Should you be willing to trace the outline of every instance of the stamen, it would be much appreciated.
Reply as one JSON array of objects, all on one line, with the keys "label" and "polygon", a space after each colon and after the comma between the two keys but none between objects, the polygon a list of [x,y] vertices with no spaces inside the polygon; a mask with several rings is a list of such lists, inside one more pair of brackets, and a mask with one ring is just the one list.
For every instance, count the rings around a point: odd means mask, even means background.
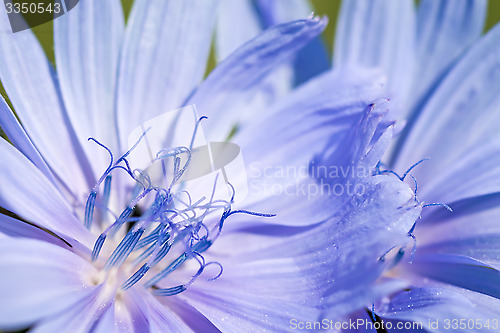
[{"label": "stamen", "polygon": [[207,281],[213,281],[217,279],[222,275],[223,271],[223,267],[220,263],[216,262],[210,262],[206,264],[205,267],[215,264],[215,265],[219,266],[220,270],[218,274],[214,277],[207,279]]},{"label": "stamen", "polygon": [[121,288],[124,290],[128,289],[138,282],[148,271],[151,267],[151,266],[146,263],[128,279],[123,283]]},{"label": "stamen", "polygon": [[103,245],[106,238],[106,236],[105,234],[101,234],[96,241],[92,252],[92,258],[91,256],[92,261],[95,261],[98,257],[101,249]]},{"label": "stamen", "polygon": [[107,208],[108,206],[110,194],[111,186],[112,175],[108,175],[105,179],[104,186],[102,202],[104,208]]},{"label": "stamen", "polygon": [[159,288],[154,288],[152,291],[152,293],[156,296],[171,296],[176,295],[186,290],[186,287],[183,285],[179,285],[177,286],[163,289]]},{"label": "stamen", "polygon": [[105,270],[108,270],[113,267],[121,265],[131,253],[145,230],[141,229],[135,231],[133,230],[127,233],[127,234],[113,252],[107,261],[105,266]]},{"label": "stamen", "polygon": [[91,191],[86,203],[84,221],[84,226],[88,229],[90,229],[92,222],[95,203],[95,202],[97,194],[95,191]]},{"label": "stamen", "polygon": [[194,142],[198,129],[200,122],[205,119],[209,119],[208,118],[207,116],[203,116],[199,118],[195,125],[195,128],[192,136],[191,141],[189,148],[191,150],[192,150]]},{"label": "stamen", "polygon": [[[110,150],[95,139],[89,138],[108,151],[111,162],[90,193],[85,207],[85,226],[90,228],[96,203],[106,212],[110,197],[112,173],[115,169],[122,169],[136,182],[129,203],[119,216],[98,236],[92,251],[92,261],[96,261],[108,236],[115,234],[124,223],[131,223],[132,227],[107,259],[104,268],[105,272],[121,265],[130,257],[133,251],[141,251],[130,264],[138,268],[121,286],[122,290],[127,290],[142,280],[149,271],[166,257],[175,243],[184,245],[184,252],[172,261],[143,285],[147,288],[152,288],[152,293],[158,296],[172,296],[184,291],[202,274],[207,266],[216,265],[221,269],[217,275],[207,280],[211,281],[219,278],[223,272],[223,266],[217,262],[206,262],[202,254],[208,249],[219,236],[226,219],[230,216],[237,213],[263,217],[273,217],[275,214],[266,214],[243,210],[231,210],[235,194],[234,186],[228,183],[232,190],[231,200],[215,199],[217,177],[210,197],[193,198],[185,189],[171,194],[171,190],[185,172],[191,161],[191,150],[200,121],[207,117],[201,117],[196,124],[189,150],[185,147],[162,149],[156,154],[154,162],[160,162],[163,169],[164,185],[153,183],[146,171],[138,169],[132,170],[127,158],[144,137],[149,129],[144,131],[142,135],[128,151],[115,161]],[[195,259],[200,267],[187,283],[168,288],[157,288],[156,284],[180,267],[187,259]],[[133,210],[151,191],[156,193],[154,200],[141,216],[131,217]],[[219,209],[223,211],[218,223],[208,227],[204,222],[204,218],[209,214]],[[100,200],[96,201],[100,186],[104,181],[104,188]],[[185,154],[183,164],[181,154]]]},{"label": "stamen", "polygon": [[428,203],[430,204],[425,204],[424,203],[423,208],[427,207],[436,206],[440,206],[446,208],[448,211],[453,212],[453,209],[449,206],[447,204],[439,203]]},{"label": "stamen", "polygon": [[169,265],[163,270],[150,280],[143,285],[147,288],[151,287],[161,280],[174,271],[187,260],[188,257],[186,252],[185,252],[178,257]]},{"label": "stamen", "polygon": [[409,173],[412,170],[417,166],[423,162],[426,161],[431,160],[428,158],[424,158],[414,164],[408,169],[406,171],[400,179],[403,181]]},{"label": "stamen", "polygon": [[160,225],[155,229],[147,236],[141,239],[137,244],[135,248],[135,250],[142,248],[154,242],[158,239],[160,230],[163,226],[164,225]]}]

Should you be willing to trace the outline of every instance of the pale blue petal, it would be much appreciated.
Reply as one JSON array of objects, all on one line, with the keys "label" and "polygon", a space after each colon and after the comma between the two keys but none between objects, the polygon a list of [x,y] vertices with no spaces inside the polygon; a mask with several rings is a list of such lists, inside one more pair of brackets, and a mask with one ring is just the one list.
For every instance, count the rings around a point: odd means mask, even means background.
[{"label": "pale blue petal", "polygon": [[[257,0],[256,2],[260,12],[264,26],[268,27],[290,21],[299,19],[303,19],[312,15],[314,11],[309,0],[303,0],[276,1],[262,0]],[[320,37],[316,37],[311,42],[298,52],[296,59],[294,61],[295,75],[295,83],[300,84],[325,71],[330,67],[329,57],[325,47]]]},{"label": "pale blue petal", "polygon": [[[144,302],[147,306],[148,311],[147,311],[150,328],[149,329],[151,333],[161,333],[168,329],[169,331],[182,333],[183,332],[193,332],[187,325],[194,325],[201,324],[199,316],[190,316],[183,318],[184,322],[179,318],[178,314],[171,309],[169,305],[179,303],[178,298],[170,298],[166,300],[165,305],[160,303],[161,299],[160,300],[152,296],[149,292],[141,293],[144,298]],[[206,332],[208,333],[207,326],[200,325],[200,331]]]},{"label": "pale blue petal", "polygon": [[115,324],[114,316],[115,316],[114,304],[111,306],[107,307],[107,308],[93,328],[92,333],[110,333],[114,332]]},{"label": "pale blue petal", "polygon": [[368,327],[363,323],[372,323],[373,321],[371,314],[369,314],[364,310],[360,310],[353,314],[352,314],[347,318],[339,320],[342,324],[347,325],[343,322],[351,323],[349,322],[354,322],[358,323],[358,319],[360,324],[362,320],[363,325],[357,325],[350,328],[346,325],[347,329],[342,330],[342,333],[378,333],[376,329],[372,327]]},{"label": "pale blue petal", "polygon": [[114,305],[111,295],[103,296],[102,290],[103,288],[96,287],[86,294],[84,298],[80,299],[77,303],[71,305],[59,313],[49,316],[38,322],[30,332],[37,333],[43,333],[64,332],[69,330],[74,333],[87,333],[95,326],[97,321],[100,321],[104,313],[108,313]]},{"label": "pale blue petal", "polygon": [[67,236],[78,240],[87,245],[91,244],[93,237],[73,213],[70,205],[54,185],[23,155],[3,139],[0,142],[0,184],[0,205],[13,212],[30,222],[46,228],[63,237]]},{"label": "pale blue petal", "polygon": [[122,142],[126,143],[130,131],[143,122],[163,113],[181,107],[203,77],[209,52],[213,27],[215,23],[216,2],[212,0],[203,1],[137,0],[134,4],[128,23],[122,51],[118,80],[117,113],[119,130]]},{"label": "pale blue petal", "polygon": [[355,66],[368,67],[380,67],[389,75],[388,96],[394,103],[395,112],[402,116],[408,111],[404,104],[409,93],[412,81],[415,56],[415,23],[414,0],[395,1],[387,0],[377,1],[355,0],[353,1],[344,1],[341,9],[335,38],[334,67],[338,68]]},{"label": "pale blue petal", "polygon": [[431,244],[419,247],[419,252],[426,253],[434,253],[453,254],[470,257],[481,261],[489,265],[492,265],[497,268],[500,268],[500,247],[498,246],[500,243],[500,234],[484,234],[471,237],[468,237],[468,232],[463,229],[463,236],[444,241],[435,241]]},{"label": "pale blue petal", "polygon": [[[497,192],[486,195],[479,196],[451,202],[449,204],[453,211],[449,211],[446,207],[438,206],[434,207],[422,215],[425,217],[425,223],[436,223],[448,221],[451,219],[462,219],[463,217],[467,218],[472,214],[480,214],[484,212],[489,215],[489,211],[493,210],[499,206],[500,198],[500,193]],[[480,219],[475,218],[475,220],[481,223],[483,229],[489,221],[485,218],[478,218]]]},{"label": "pale blue petal", "polygon": [[277,26],[266,31],[240,48],[213,70],[189,101],[189,104],[196,104],[200,114],[208,116],[205,126],[211,139],[225,139],[233,126],[241,116],[241,112],[236,112],[234,105],[238,102],[238,98],[248,99],[260,89],[260,84],[273,69],[287,60],[303,46],[322,31],[327,23],[325,19],[310,19],[297,21]]},{"label": "pale blue petal", "polygon": [[35,239],[51,243],[60,246],[67,248],[67,244],[62,240],[35,226],[25,222],[20,221],[14,218],[1,214],[0,215],[0,232],[6,235],[13,237],[17,237]]},{"label": "pale blue petal", "polygon": [[[251,295],[265,297],[270,296],[282,300],[292,299],[296,305],[320,308],[324,306],[326,311],[336,316],[349,313],[378,297],[389,294],[403,287],[404,282],[392,281],[368,288],[380,275],[386,267],[386,261],[379,259],[393,247],[404,244],[411,239],[406,234],[419,215],[420,207],[415,204],[412,191],[396,177],[388,175],[373,176],[366,182],[367,192],[362,198],[354,198],[340,207],[331,207],[335,217],[321,225],[302,233],[281,238],[281,243],[247,253],[240,253],[232,258],[221,258],[220,262],[225,268],[224,274],[217,280],[224,284],[221,288],[235,288]],[[248,240],[241,236],[238,246],[244,249]],[[279,313],[275,312],[269,319],[280,318]],[[237,298],[246,299],[246,295],[240,294]],[[210,289],[217,288],[215,283]],[[393,198],[390,202],[387,197]]]},{"label": "pale blue petal", "polygon": [[147,306],[141,294],[143,294],[144,290],[140,293],[134,289],[129,289],[124,293],[119,305],[115,306],[115,332],[120,332],[124,333],[133,332],[148,332],[149,326],[147,315]]},{"label": "pale blue petal", "polygon": [[34,146],[31,140],[2,96],[0,96],[0,126],[14,146],[28,158],[34,165],[56,184],[52,173],[38,151]]},{"label": "pale blue petal", "polygon": [[238,48],[259,34],[262,29],[258,14],[254,5],[251,0],[221,0],[219,4],[215,38],[215,50],[218,63],[223,60]]},{"label": "pale blue petal", "polygon": [[2,9],[0,15],[0,78],[14,108],[31,140],[49,166],[78,198],[87,191],[88,186],[94,182],[90,167],[76,139],[75,134],[70,124],[60,96],[59,88],[52,75],[53,70],[36,38],[30,29],[13,34],[11,30],[6,12]]},{"label": "pale blue petal", "polygon": [[312,6],[309,0],[292,0],[284,2],[283,1],[261,0],[256,0],[256,6],[259,10],[262,22],[265,27],[268,27],[286,22],[300,19],[304,19],[310,16],[313,12]]},{"label": "pale blue petal", "polygon": [[197,288],[193,285],[192,287],[182,294],[180,298],[184,299],[206,317],[222,332],[242,332],[246,331],[259,332],[269,331],[274,332],[286,332],[290,330],[290,321],[293,317],[300,321],[314,320],[318,315],[317,311],[310,308],[298,305],[293,302],[281,300],[268,293],[259,295],[254,293],[247,292],[240,286],[235,285],[231,288],[225,287],[224,291],[211,288]]},{"label": "pale blue petal", "polygon": [[74,126],[77,137],[88,156],[92,156],[92,165],[98,179],[109,163],[109,157],[106,151],[94,144],[87,141],[88,137],[94,137],[113,151],[117,153],[117,140],[116,123],[114,111],[114,93],[119,53],[124,27],[124,20],[120,0],[111,0],[100,3],[88,0],[82,1],[72,10],[54,21],[54,44],[58,78],[60,83],[62,93],[69,117]]},{"label": "pale blue petal", "polygon": [[[351,126],[362,117],[362,112],[373,99],[377,98],[381,91],[380,78],[376,73],[367,73],[360,75],[356,73],[330,72],[312,80],[299,88],[272,111],[270,116],[264,117],[254,124],[245,128],[235,136],[234,141],[241,146],[247,168],[247,175],[249,187],[249,194],[245,202],[246,208],[258,211],[272,212],[279,216],[272,222],[299,225],[314,224],[333,214],[326,208],[332,204],[331,191],[323,193],[318,179],[311,178],[319,173],[317,168],[310,178],[309,164],[316,155],[321,155],[326,147],[337,147],[340,141],[348,136]],[[338,170],[343,164],[338,160],[327,169],[330,175],[334,167]],[[358,172],[348,164],[345,171],[350,172]],[[364,175],[371,173],[371,168]]]},{"label": "pale blue petal", "polygon": [[[255,3],[250,0],[225,0],[220,2],[215,44],[217,60],[220,62],[247,42],[261,33],[265,26],[259,11]],[[241,91],[239,96],[233,95],[235,101],[232,105],[232,109],[238,109],[241,117],[237,119],[238,123],[234,123],[235,120],[228,120],[228,124],[239,128],[247,126],[257,120],[262,116],[266,115],[268,107],[285,95],[290,91],[293,85],[293,69],[290,62],[286,62],[272,70],[266,79],[261,82],[256,92],[251,94],[250,91]],[[217,139],[225,140],[229,132],[224,133],[217,133]]]},{"label": "pale blue petal", "polygon": [[[392,132],[386,132],[387,127],[380,129],[383,133],[388,133],[389,135],[382,134],[379,138],[384,139],[379,142],[375,139],[376,130],[381,126],[388,126],[388,124],[380,122],[387,111],[387,103],[384,99],[367,106],[364,111],[361,118],[355,123],[350,128],[340,142],[334,142],[338,140],[329,140],[324,151],[314,157],[315,166],[325,166],[329,167],[334,166],[340,167],[344,170],[351,171],[351,169],[362,170],[364,176],[370,175],[374,170],[388,146],[392,137]],[[354,175],[348,172],[346,177],[341,173],[339,177],[332,179],[322,174],[317,176],[325,179],[328,182],[343,183],[348,180],[360,178],[357,172]]]},{"label": "pale blue petal", "polygon": [[2,301],[0,305],[0,326],[4,329],[14,329],[28,326],[37,320],[58,312],[77,302],[94,289],[88,285],[87,278],[92,274],[97,274],[95,268],[86,261],[73,253],[58,246],[35,240],[9,238],[11,239],[2,239],[0,246],[0,270],[2,274],[0,278],[0,297]]},{"label": "pale blue petal", "polygon": [[431,168],[435,166],[434,160],[438,159],[437,163],[442,161],[444,157],[432,154],[432,156],[438,156],[430,161],[422,164],[421,169],[416,170],[415,175],[418,176],[417,181],[422,181],[422,185],[419,192],[420,199],[431,202],[438,202],[451,204],[461,200],[479,198],[484,204],[486,200],[485,196],[500,192],[500,136],[495,140],[489,140],[478,145],[473,149],[466,151],[448,164],[439,166],[444,168],[440,174],[435,176],[430,180],[428,174],[422,175],[426,178],[419,177],[425,172],[432,172]]},{"label": "pale blue petal", "polygon": [[415,101],[420,96],[437,80],[465,49],[481,36],[486,16],[487,0],[461,0],[457,1],[435,0],[422,0],[419,5],[417,15],[416,61],[417,65],[418,79],[414,81],[412,94]]},{"label": "pale blue petal", "polygon": [[412,271],[423,276],[437,280],[442,282],[478,292],[498,298],[500,298],[500,271],[484,263],[469,257],[460,255],[439,253],[420,253],[418,250],[415,259],[411,265],[405,266]]},{"label": "pale blue petal", "polygon": [[[500,207],[498,204],[498,199],[488,202],[489,198],[477,197],[476,198],[464,201],[459,205],[456,203],[450,203],[453,208],[453,212],[448,211],[446,208],[436,207],[436,209],[427,214],[422,214],[422,218],[417,224],[416,232],[417,240],[421,246],[426,246],[442,242],[457,241],[470,238],[481,237],[488,234],[495,235],[500,233],[500,225],[498,222],[498,217],[500,213]],[[487,202],[483,206],[483,201]],[[430,209],[427,207],[424,211]],[[477,244],[480,249],[481,245]],[[473,228],[470,227],[473,223]]]},{"label": "pale blue petal", "polygon": [[396,171],[406,170],[409,166],[423,158],[431,158],[420,166],[412,171],[418,181],[430,187],[432,182],[439,182],[442,175],[446,175],[451,166],[465,162],[465,158],[471,158],[470,169],[476,168],[478,163],[484,164],[488,162],[473,159],[474,151],[479,148],[484,152],[488,149],[492,149],[498,140],[498,125],[500,121],[500,115],[498,111],[500,82],[500,64],[498,60],[498,55],[500,51],[500,26],[499,24],[464,54],[457,64],[453,67],[416,116],[414,122],[410,122],[402,134],[401,141],[393,156]]},{"label": "pale blue petal", "polygon": [[295,90],[271,109],[268,115],[263,117],[250,126],[244,128],[235,135],[234,141],[240,145],[245,155],[245,162],[250,165],[253,161],[268,164],[276,162],[294,165],[298,162],[307,162],[316,155],[324,151],[326,144],[330,141],[334,141],[331,137],[341,139],[347,135],[352,125],[359,121],[365,108],[373,101],[381,97],[383,80],[379,73],[371,71],[363,72],[349,72],[333,71],[318,77]]},{"label": "pale blue petal", "polygon": [[[424,329],[429,332],[484,332],[484,329],[474,329],[478,326],[474,325],[469,328],[451,327],[451,321],[447,329],[445,325],[445,320],[462,319],[466,324],[469,319],[474,321],[479,319],[483,324],[488,317],[478,309],[465,297],[459,294],[444,289],[432,288],[416,288],[409,291],[403,291],[393,297],[388,305],[376,313],[385,320],[388,319],[419,322],[423,324]],[[405,332],[414,332],[417,330],[409,330]],[[437,321],[439,325],[433,325]]]}]

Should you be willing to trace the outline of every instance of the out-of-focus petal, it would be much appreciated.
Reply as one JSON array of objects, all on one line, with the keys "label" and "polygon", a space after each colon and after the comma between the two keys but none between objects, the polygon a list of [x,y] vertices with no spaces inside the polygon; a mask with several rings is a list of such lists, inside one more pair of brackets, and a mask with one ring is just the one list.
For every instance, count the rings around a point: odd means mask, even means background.
[{"label": "out-of-focus petal", "polygon": [[[297,53],[297,57],[294,61],[294,69],[295,83],[300,84],[327,70],[330,66],[329,56],[323,43],[320,37],[316,37],[307,45]],[[314,14],[311,4],[308,0],[275,1],[263,0],[258,0],[256,3],[260,10],[263,23],[268,27],[290,21],[299,19],[303,19]]]},{"label": "out-of-focus petal", "polygon": [[231,128],[242,115],[235,109],[235,105],[249,99],[259,90],[261,81],[278,65],[287,60],[302,47],[322,32],[326,24],[326,20],[314,18],[289,23],[274,27],[266,31],[240,48],[213,70],[188,102],[196,105],[201,114],[208,116],[205,125],[210,139],[225,139],[230,132]]},{"label": "out-of-focus petal", "polygon": [[442,175],[446,175],[448,170],[455,164],[461,164],[460,159],[471,158],[470,169],[476,168],[478,164],[484,165],[488,162],[471,159],[478,147],[484,150],[498,142],[498,126],[500,122],[500,115],[498,111],[499,99],[498,92],[500,88],[500,63],[497,56],[500,51],[500,25],[498,25],[486,35],[464,54],[428,99],[413,121],[409,123],[402,134],[399,144],[393,155],[395,170],[401,171],[423,158],[431,158],[420,166],[412,171],[417,180],[427,187],[439,182]]},{"label": "out-of-focus petal", "polygon": [[2,240],[0,244],[0,269],[2,273],[0,287],[1,306],[0,317],[0,326],[5,329],[17,329],[25,327],[40,319],[58,312],[79,301],[94,289],[89,285],[88,276],[98,273],[89,263],[73,253],[60,247],[42,241],[14,238]]},{"label": "out-of-focus petal", "polygon": [[497,245],[500,244],[500,234],[485,234],[472,237],[467,237],[467,232],[464,232],[463,237],[440,242],[439,241],[425,246],[420,246],[418,250],[419,252],[428,253],[435,253],[454,254],[474,258],[487,264],[495,266],[496,268],[500,268],[500,247]]},{"label": "out-of-focus petal", "polygon": [[52,173],[38,151],[34,146],[31,140],[2,96],[0,96],[0,126],[9,139],[17,149],[25,155],[38,169],[44,173],[46,177],[52,180],[55,185],[56,183]]},{"label": "out-of-focus petal", "polygon": [[143,122],[165,112],[182,106],[203,77],[209,52],[213,28],[215,20],[216,1],[210,0],[204,1],[141,0],[135,1],[125,34],[119,70],[117,100],[117,116],[121,140],[125,143],[131,130]]},{"label": "out-of-focus petal", "polygon": [[0,182],[0,205],[5,208],[17,214],[26,220],[48,229],[63,237],[66,236],[71,237],[87,245],[92,244],[92,236],[88,230],[83,227],[83,225],[73,213],[69,204],[59,191],[55,187],[29,160],[12,146],[4,140],[0,140]]},{"label": "out-of-focus petal", "polygon": [[14,108],[31,140],[52,170],[77,197],[86,192],[89,185],[94,182],[92,171],[72,128],[61,98],[59,88],[53,76],[53,69],[36,38],[30,29],[12,34],[5,7],[1,7],[0,14],[0,78]]},{"label": "out-of-focus petal", "polygon": [[119,54],[124,27],[124,20],[120,0],[110,0],[99,3],[92,1],[82,1],[69,12],[54,21],[54,44],[58,78],[61,86],[61,90],[70,120],[74,124],[75,132],[88,157],[92,156],[92,166],[98,179],[107,167],[109,159],[108,153],[96,145],[87,141],[88,137],[94,137],[115,152],[117,152],[117,140],[116,123],[114,109],[114,92]]},{"label": "out-of-focus petal", "polygon": [[[392,297],[390,303],[384,306],[385,307],[376,313],[385,320],[388,319],[410,321],[421,323],[426,331],[431,332],[484,332],[484,330],[476,325],[476,320],[483,322],[489,318],[482,313],[465,297],[459,294],[444,289],[432,288],[416,288],[411,290],[401,292]],[[455,319],[461,320],[465,323],[466,327],[454,326],[451,321]],[[467,323],[470,318],[475,323],[468,328]],[[416,330],[411,330],[401,332],[415,332]],[[447,320],[449,321],[449,325],[445,326]]]},{"label": "out-of-focus petal", "polygon": [[500,271],[484,263],[466,256],[452,254],[438,253],[420,253],[418,250],[415,259],[411,265],[407,265],[406,268],[418,274],[449,284],[475,291],[498,298],[500,298]]},{"label": "out-of-focus petal", "polygon": [[216,57],[219,63],[241,46],[259,34],[262,29],[256,8],[251,0],[221,0],[219,6],[216,29],[215,42],[215,47]]},{"label": "out-of-focus petal", "polygon": [[418,79],[414,81],[412,93],[414,101],[421,96],[446,70],[467,47],[480,37],[486,17],[487,0],[461,0],[457,1],[435,0],[422,0],[419,5],[417,13],[416,55]]},{"label": "out-of-focus petal", "polygon": [[377,1],[356,0],[343,2],[339,18],[335,40],[334,66],[338,68],[355,66],[368,67],[381,67],[388,75],[390,79],[388,87],[389,97],[394,103],[394,110],[401,119],[407,110],[404,104],[409,93],[412,81],[415,56],[414,36],[415,32],[415,17],[414,4],[413,0],[393,1],[387,0]]}]

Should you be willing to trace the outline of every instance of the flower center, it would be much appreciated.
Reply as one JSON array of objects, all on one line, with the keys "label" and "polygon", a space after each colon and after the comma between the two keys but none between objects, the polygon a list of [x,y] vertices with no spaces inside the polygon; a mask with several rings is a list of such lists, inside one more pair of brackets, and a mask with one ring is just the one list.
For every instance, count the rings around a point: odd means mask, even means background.
[{"label": "flower center", "polygon": [[[159,151],[150,165],[145,169],[132,169],[127,158],[138,143],[114,162],[113,156],[110,150],[95,139],[90,139],[107,150],[111,158],[111,162],[90,193],[87,199],[84,216],[86,228],[101,231],[92,250],[92,260],[101,270],[95,281],[124,290],[131,288],[140,281],[145,288],[150,288],[152,293],[159,296],[171,296],[182,292],[200,276],[208,265],[217,265],[221,272],[211,279],[217,279],[222,273],[222,266],[216,262],[206,262],[203,254],[219,236],[225,221],[231,214],[240,213],[269,217],[274,215],[263,214],[240,210],[232,211],[231,207],[234,197],[234,187],[216,173],[210,181],[210,188],[200,191],[199,182],[193,186],[181,180],[192,160],[192,151],[186,147],[176,147]],[[116,172],[124,172],[129,182],[129,202],[119,215],[114,217],[114,222],[105,225],[104,220],[95,217],[110,215],[108,207],[113,180]],[[165,288],[160,287],[164,279],[176,271],[188,261],[196,263],[198,268],[183,283]],[[220,193],[221,187],[228,196],[221,198],[215,193]],[[96,206],[99,214],[94,213]],[[144,213],[132,214],[139,211]],[[103,188],[100,194],[101,183]]]}]

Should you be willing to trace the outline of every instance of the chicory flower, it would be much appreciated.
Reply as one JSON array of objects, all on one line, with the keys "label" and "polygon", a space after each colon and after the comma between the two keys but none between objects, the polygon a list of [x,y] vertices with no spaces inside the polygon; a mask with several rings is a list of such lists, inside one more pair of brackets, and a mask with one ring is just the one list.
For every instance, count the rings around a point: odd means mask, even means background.
[{"label": "chicory flower", "polygon": [[[81,1],[73,10],[54,21],[56,70],[52,68],[30,30],[11,34],[5,12],[1,12],[0,77],[22,126],[3,99],[0,105],[0,125],[13,144],[0,140],[0,206],[11,212],[0,215],[1,327],[6,330],[32,326],[34,332],[75,331],[185,331],[288,330],[290,319],[305,320],[318,317],[318,307],[331,281],[342,281],[342,288],[334,290],[338,305],[354,303],[343,290],[361,288],[359,274],[377,272],[377,254],[389,244],[403,243],[421,208],[409,187],[392,175],[379,174],[377,164],[391,137],[392,124],[380,121],[386,111],[384,101],[371,102],[380,96],[380,81],[375,73],[329,73],[288,94],[264,114],[248,114],[234,139],[242,148],[247,162],[291,164],[314,158],[319,166],[334,161],[347,167],[361,166],[367,173],[335,179],[333,186],[353,181],[364,187],[355,195],[340,195],[325,203],[322,197],[308,200],[303,196],[249,196],[246,210],[233,207],[238,188],[222,183],[231,194],[223,199],[211,196],[222,177],[215,177],[209,186],[193,191],[175,187],[193,163],[193,143],[204,126],[209,138],[227,138],[234,123],[236,109],[254,96],[263,96],[268,78],[272,69],[285,61],[322,31],[327,21],[313,17],[273,27],[236,50],[202,82],[215,15],[216,1],[136,1],[126,28],[119,0],[101,2]],[[149,138],[150,128],[143,128],[135,143],[127,140],[129,132],[172,109],[194,104],[208,120],[180,108],[179,118],[188,117],[188,126],[174,126],[168,134],[179,133],[186,141],[151,151],[151,164],[137,169],[134,154]],[[159,184],[153,169],[157,165],[170,170],[168,181]],[[330,231],[345,228],[336,245],[331,245]],[[277,226],[262,222],[275,213]],[[320,178],[305,177],[303,184],[313,184]],[[358,251],[357,241],[374,250]],[[368,216],[377,216],[376,222],[367,226]],[[338,256],[331,256],[331,248],[342,249]]]}]

